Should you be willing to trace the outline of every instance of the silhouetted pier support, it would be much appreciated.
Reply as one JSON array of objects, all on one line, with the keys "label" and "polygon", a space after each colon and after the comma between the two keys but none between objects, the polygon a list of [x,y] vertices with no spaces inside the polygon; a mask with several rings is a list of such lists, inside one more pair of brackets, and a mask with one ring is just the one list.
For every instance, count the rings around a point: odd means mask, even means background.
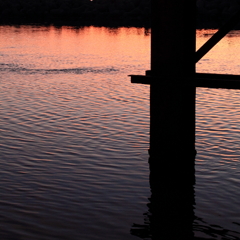
[{"label": "silhouetted pier support", "polygon": [[150,237],[152,239],[169,239],[173,240],[184,239],[194,239],[193,225],[194,219],[194,188],[195,180],[194,163],[196,151],[195,150],[195,111],[196,87],[207,87],[240,89],[240,76],[221,74],[216,74],[196,73],[195,68],[195,63],[199,60],[229,31],[240,18],[240,10],[205,44],[195,53],[196,32],[195,25],[195,14],[196,2],[193,0],[152,0],[152,19],[151,42],[151,70],[147,71],[145,76],[137,75],[131,75],[131,83],[150,84],[150,159],[149,157],[151,197],[148,205],[149,211],[143,225],[133,224],[131,231],[132,234],[143,238]]},{"label": "silhouetted pier support", "polygon": [[[151,45],[151,70],[146,72],[146,76],[136,75],[132,75],[131,78],[132,83],[137,83],[150,84],[150,154],[153,156],[169,157],[174,155],[179,159],[187,155],[194,156],[195,152],[195,87],[202,87],[240,89],[240,75],[195,73],[195,63],[197,62],[240,21],[240,10],[239,10],[211,37],[195,54],[195,43],[196,39],[195,28],[195,12],[196,2],[193,0],[152,0],[152,22]],[[187,162],[183,161],[180,166]]]},{"label": "silhouetted pier support", "polygon": [[147,71],[145,76],[132,75],[131,78],[132,83],[137,83],[150,84],[150,147],[149,151],[150,157],[149,161],[151,169],[165,170],[168,175],[170,174],[173,181],[177,181],[184,180],[184,176],[192,171],[194,167],[194,162],[196,153],[195,148],[195,103],[196,87],[195,80],[196,74],[195,67],[196,57],[195,53],[196,37],[195,15],[196,3],[194,0],[152,0],[151,41],[151,70]]},{"label": "silhouetted pier support", "polygon": [[171,155],[175,155],[177,161],[183,160],[182,156],[191,155],[194,160],[195,152],[195,86],[194,82],[195,66],[195,45],[196,39],[195,14],[196,4],[194,0],[152,0],[152,19],[151,42],[151,64],[150,107],[150,154],[154,156],[161,156],[169,158]]},{"label": "silhouetted pier support", "polygon": [[195,53],[196,32],[195,17],[196,1],[192,0],[152,0],[152,21],[151,44],[151,71],[147,72],[144,82],[150,82],[150,153],[154,155],[164,156],[175,155],[179,158],[183,157],[187,155],[194,156],[195,152],[195,87],[200,86],[206,87],[227,88],[239,88],[240,84],[240,76],[213,74],[196,74],[195,69],[195,63],[199,60],[223,37],[229,32],[240,19],[240,10],[238,10],[214,36]]},{"label": "silhouetted pier support", "polygon": [[151,214],[149,218],[149,224],[139,227],[133,224],[132,234],[141,235],[141,231],[143,231],[151,236],[151,239],[192,239],[193,235],[192,228],[192,224],[194,216],[193,211],[194,194],[193,196],[194,172],[195,148],[195,84],[194,80],[195,74],[195,44],[196,40],[195,17],[195,11],[196,5],[194,0],[152,0],[151,57],[151,70],[146,72],[146,76],[131,76],[132,82],[150,84],[150,156],[149,160],[150,172],[150,183],[152,194],[149,206],[149,211]]}]

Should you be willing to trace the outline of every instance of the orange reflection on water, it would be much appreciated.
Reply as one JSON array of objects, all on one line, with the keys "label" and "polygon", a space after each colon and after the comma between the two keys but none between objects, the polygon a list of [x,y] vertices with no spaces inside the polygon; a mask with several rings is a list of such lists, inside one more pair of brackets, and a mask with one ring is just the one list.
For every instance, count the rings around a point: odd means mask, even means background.
[{"label": "orange reflection on water", "polygon": [[[236,109],[238,109],[240,100],[239,95],[239,90],[215,89],[197,89],[199,94],[197,100],[198,106],[198,110],[201,111],[201,102],[204,102],[205,108],[203,115],[208,116],[210,121],[217,127],[219,126],[219,122],[226,118],[224,127],[218,128],[219,132],[221,128],[225,131],[229,127],[227,122],[231,122],[231,127],[234,127],[239,120],[240,114]],[[197,72],[217,73],[230,74],[235,74],[240,75],[240,31],[232,31],[228,34],[209,51],[197,64]],[[197,49],[199,49],[208,39],[212,37],[217,30],[197,30]],[[225,109],[224,113],[219,110]],[[202,95],[204,97],[202,100]]]},{"label": "orange reflection on water", "polygon": [[[218,73],[235,74],[239,74],[240,70],[240,31],[232,31],[228,34],[220,41],[201,59],[197,65],[197,71],[200,72]],[[196,49],[198,49],[218,30],[213,30],[197,30],[197,40]]]},{"label": "orange reflection on water", "polygon": [[[68,27],[62,27],[58,28],[51,26],[43,26],[39,27],[27,26],[13,27],[0,27],[0,34],[3,36],[0,45],[1,49],[13,47],[17,54],[23,55],[24,54],[29,56],[25,60],[33,60],[31,56],[42,56],[41,60],[51,68],[58,67],[64,68],[73,67],[82,67],[90,64],[93,66],[106,66],[110,65],[115,66],[119,65],[119,62],[129,64],[137,64],[145,62],[147,63],[146,69],[149,69],[150,50],[150,38],[148,30],[141,28],[116,28],[94,27],[84,27],[80,28]],[[52,57],[57,58],[55,62],[56,66],[53,64]],[[68,62],[64,61],[68,58]],[[40,67],[42,65],[39,60]],[[16,46],[22,46],[19,48]]]}]

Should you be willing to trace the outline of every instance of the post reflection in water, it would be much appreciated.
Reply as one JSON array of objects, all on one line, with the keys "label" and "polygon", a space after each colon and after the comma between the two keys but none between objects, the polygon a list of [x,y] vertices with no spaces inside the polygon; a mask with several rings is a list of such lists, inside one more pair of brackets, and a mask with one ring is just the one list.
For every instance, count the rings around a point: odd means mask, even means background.
[{"label": "post reflection in water", "polygon": [[[194,185],[195,181],[194,166],[189,166],[184,169],[184,163],[181,168],[171,168],[171,162],[177,162],[170,158],[162,162],[166,162],[167,164],[156,166],[152,163],[162,160],[160,159],[154,159],[153,161],[154,156],[151,156],[149,160],[150,175],[149,179],[151,191],[151,196],[149,199],[148,208],[148,212],[144,214],[144,225],[140,225],[134,223],[131,230],[131,234],[135,235],[144,239],[193,239],[193,228],[192,228],[194,217]],[[193,163],[195,159],[188,159]],[[183,160],[186,162],[191,162],[186,159]]]},{"label": "post reflection in water", "polygon": [[[150,168],[149,180],[151,192],[151,196],[149,199],[148,208],[148,212],[144,213],[144,224],[133,223],[132,227],[130,231],[132,235],[136,236],[143,239],[160,240],[158,239],[169,240],[179,239],[210,240],[220,239],[233,240],[239,240],[240,232],[229,230],[217,225],[209,224],[201,218],[195,215],[195,192],[194,188],[195,184],[195,164],[187,167],[186,164],[177,167],[178,171],[172,171],[171,164],[172,160],[170,156],[166,164],[159,166],[153,164],[156,160],[152,161],[155,156],[149,157],[149,170]],[[184,162],[194,162],[194,159],[184,159]]]}]

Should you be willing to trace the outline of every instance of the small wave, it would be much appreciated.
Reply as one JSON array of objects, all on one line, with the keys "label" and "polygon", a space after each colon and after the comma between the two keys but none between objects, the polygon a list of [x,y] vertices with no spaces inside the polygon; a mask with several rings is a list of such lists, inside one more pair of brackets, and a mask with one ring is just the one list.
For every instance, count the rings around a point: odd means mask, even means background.
[{"label": "small wave", "polygon": [[7,71],[8,72],[13,72],[21,74],[82,74],[93,73],[97,74],[108,73],[114,73],[119,71],[119,70],[113,67],[103,68],[93,67],[89,68],[76,68],[56,69],[32,69],[28,68],[20,67],[15,64],[4,64],[0,63],[0,71],[3,72]]},{"label": "small wave", "polygon": [[106,73],[117,72],[118,70],[112,67],[108,68],[78,68],[62,69],[51,69],[43,70],[41,71],[45,71],[46,74],[53,74],[57,73],[58,74],[63,73],[67,73],[67,74],[71,73],[76,74],[95,73]]}]

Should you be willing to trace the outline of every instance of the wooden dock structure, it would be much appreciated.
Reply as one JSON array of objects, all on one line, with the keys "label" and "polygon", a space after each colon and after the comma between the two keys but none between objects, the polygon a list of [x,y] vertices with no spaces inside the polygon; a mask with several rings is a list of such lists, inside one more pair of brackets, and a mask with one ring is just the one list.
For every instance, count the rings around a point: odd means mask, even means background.
[{"label": "wooden dock structure", "polygon": [[229,32],[240,19],[240,10],[221,28],[196,52],[195,48],[196,42],[195,12],[196,8],[196,1],[192,0],[152,0],[151,58],[151,69],[147,71],[145,75],[131,75],[131,83],[146,84],[150,84],[150,156],[149,160],[151,197],[148,205],[149,209],[149,218],[144,225],[133,225],[132,234],[144,238],[147,236],[153,240],[163,239],[167,240],[190,239],[201,239],[194,237],[193,223],[195,218],[194,213],[194,207],[195,203],[194,194],[195,174],[195,115],[196,87],[240,89],[240,76],[236,75],[225,74],[197,73],[195,66],[198,61],[219,41]]},{"label": "wooden dock structure", "polygon": [[131,83],[150,84],[150,155],[166,157],[173,154],[177,158],[187,158],[195,155],[195,97],[196,87],[240,89],[240,75],[200,73],[196,72],[195,64],[223,38],[240,20],[240,9],[235,13],[224,26],[219,29],[196,53],[195,47],[196,43],[196,32],[195,19],[196,1],[190,0],[152,0],[152,18],[151,41],[151,70],[146,71],[146,75],[131,75]]}]

